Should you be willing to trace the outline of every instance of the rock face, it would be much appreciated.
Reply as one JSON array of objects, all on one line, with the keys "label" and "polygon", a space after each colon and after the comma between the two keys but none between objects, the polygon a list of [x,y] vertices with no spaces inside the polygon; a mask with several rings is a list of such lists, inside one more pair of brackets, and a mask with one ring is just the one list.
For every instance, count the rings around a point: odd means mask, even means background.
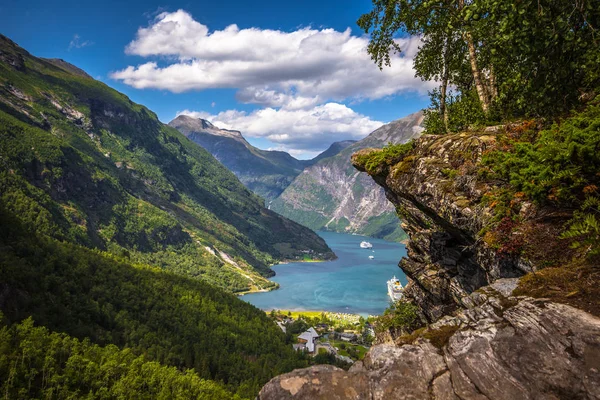
[{"label": "rock face", "polygon": [[358,233],[393,240],[399,240],[405,237],[400,227],[393,206],[386,200],[383,189],[377,186],[370,177],[357,171],[352,166],[350,159],[352,154],[361,149],[372,147],[382,147],[389,143],[403,143],[420,136],[422,129],[423,114],[419,112],[382,126],[364,139],[348,147],[335,156],[324,159],[303,171],[271,205],[271,209],[314,230],[325,229],[334,231]]},{"label": "rock face", "polygon": [[[402,218],[402,227],[410,236],[407,257],[399,263],[410,281],[404,292],[430,323],[428,327],[372,347],[362,363],[358,363],[347,372],[333,367],[315,367],[296,371],[274,378],[260,392],[259,399],[469,399],[486,400],[531,399],[600,399],[600,319],[579,309],[547,300],[512,296],[521,275],[537,270],[535,258],[526,259],[499,251],[482,238],[482,230],[493,218],[492,205],[482,199],[488,193],[501,187],[502,183],[485,181],[478,172],[482,155],[496,143],[496,135],[492,132],[420,137],[409,154],[384,157],[382,150],[364,149],[353,155],[352,162],[357,169],[365,171],[379,184]],[[543,242],[556,234],[554,217],[524,201],[520,206],[522,222],[534,221],[535,234],[526,236]],[[371,160],[385,160],[374,166]]]},{"label": "rock face", "polygon": [[208,121],[203,119],[180,115],[168,124],[170,126],[176,128],[190,139],[208,151],[239,178],[245,186],[269,202],[281,194],[302,170],[324,157],[335,155],[354,141],[335,142],[330,148],[313,160],[298,160],[286,152],[261,150],[249,144],[239,131],[218,128]]},{"label": "rock face", "polygon": [[[477,236],[492,216],[490,207],[481,203],[482,196],[493,189],[490,184],[479,179],[476,166],[479,162],[484,151],[494,144],[496,139],[494,134],[461,133],[443,136],[426,136],[417,141],[415,148],[404,160],[392,166],[382,165],[372,175],[373,179],[385,189],[385,193],[402,217],[402,227],[410,237],[407,247],[408,257],[401,261],[400,266],[408,277],[409,283],[405,291],[406,296],[419,306],[428,320],[434,321],[460,307],[470,306],[470,293],[500,278],[517,277],[534,270],[535,266],[524,259],[498,254]],[[354,167],[364,171],[360,156],[373,150],[364,149],[353,157]]]},{"label": "rock face", "polygon": [[[400,346],[392,343],[373,346],[364,360],[346,371],[330,366],[319,366],[296,371],[274,378],[261,391],[258,398],[262,400],[305,399],[358,399],[373,400],[396,399],[463,399],[492,400],[539,399],[600,399],[600,320],[580,310],[564,305],[528,298],[505,297],[490,288],[486,293],[477,293],[472,296],[473,307],[439,321],[430,328],[430,336],[437,339],[416,338],[413,343]],[[449,337],[444,337],[443,332],[453,332]]]}]

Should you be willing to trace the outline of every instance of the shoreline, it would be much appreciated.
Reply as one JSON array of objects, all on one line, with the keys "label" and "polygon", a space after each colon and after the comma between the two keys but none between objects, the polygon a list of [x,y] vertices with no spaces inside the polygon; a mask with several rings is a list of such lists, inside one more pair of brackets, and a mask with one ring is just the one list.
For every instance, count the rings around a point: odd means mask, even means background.
[{"label": "shoreline", "polygon": [[261,309],[263,311],[267,314],[269,314],[274,311],[287,315],[288,312],[292,314],[291,317],[296,318],[300,315],[311,318],[319,317],[323,314],[328,315],[335,315],[357,317],[362,317],[366,319],[371,314],[365,313],[356,313],[336,311],[318,310],[303,310],[295,309],[297,310],[283,309],[273,309],[269,310]]}]

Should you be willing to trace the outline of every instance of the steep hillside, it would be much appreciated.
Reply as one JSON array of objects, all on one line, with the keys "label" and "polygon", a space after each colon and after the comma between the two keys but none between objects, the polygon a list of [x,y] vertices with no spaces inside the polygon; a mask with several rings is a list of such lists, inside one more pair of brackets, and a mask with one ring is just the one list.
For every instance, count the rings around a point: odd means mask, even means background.
[{"label": "steep hillside", "polygon": [[307,364],[297,356],[285,341],[285,334],[266,317],[264,312],[205,282],[146,265],[132,263],[128,258],[59,241],[38,233],[23,224],[20,217],[7,210],[6,204],[0,203],[0,341],[0,389],[7,398],[99,398],[176,398],[225,399],[234,397],[230,391],[252,399],[262,384],[274,375]]},{"label": "steep hillside", "polygon": [[392,205],[386,200],[383,190],[379,187],[367,176],[355,170],[350,161],[351,155],[358,150],[370,147],[381,147],[388,143],[402,143],[420,135],[423,114],[419,112],[390,123],[378,129],[362,140],[349,146],[335,156],[324,159],[304,170],[282,194],[272,202],[271,209],[314,230],[324,229],[342,232],[352,232],[392,240],[400,240],[406,237],[400,228]]},{"label": "steep hillside", "polygon": [[59,60],[46,60],[34,57],[5,37],[0,38],[0,201],[36,231],[63,240],[125,256],[135,262],[147,263],[188,276],[200,278],[233,292],[262,289],[275,286],[265,278],[272,275],[269,264],[287,259],[326,258],[334,256],[323,240],[311,231],[264,208],[262,199],[253,194],[207,152],[187,139],[176,130],[160,123],[153,113],[100,82],[94,80],[78,69]]},{"label": "steep hillside", "polygon": [[208,151],[239,178],[245,186],[269,202],[278,196],[294,179],[304,168],[309,166],[323,157],[336,154],[352,142],[348,141],[333,144],[330,148],[313,160],[297,160],[286,152],[261,150],[249,144],[239,131],[235,131],[217,128],[208,121],[180,115],[168,124]]}]

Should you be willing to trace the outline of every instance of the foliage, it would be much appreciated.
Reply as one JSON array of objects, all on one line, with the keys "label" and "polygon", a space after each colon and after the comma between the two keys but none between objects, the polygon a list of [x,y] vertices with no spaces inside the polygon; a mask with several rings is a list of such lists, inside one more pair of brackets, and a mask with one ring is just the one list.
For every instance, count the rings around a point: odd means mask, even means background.
[{"label": "foliage", "polygon": [[346,370],[350,368],[351,364],[348,363],[339,359],[333,354],[326,351],[319,351],[317,355],[313,359],[316,364],[326,364],[333,365]]},{"label": "foliage", "polygon": [[357,153],[355,156],[356,163],[362,166],[369,174],[374,175],[383,167],[389,167],[401,161],[414,147],[414,141],[401,144],[394,144],[390,143],[381,149],[371,151],[367,153]]},{"label": "foliage", "polygon": [[408,239],[408,235],[402,230],[397,214],[393,212],[386,212],[377,216],[369,218],[361,233],[362,235],[371,237],[380,238],[389,241],[401,242],[402,241]]},{"label": "foliage", "polygon": [[580,210],[576,211],[568,229],[564,233],[562,237],[576,239],[573,247],[588,246],[588,254],[591,256],[600,255],[600,198],[593,196],[589,196],[583,203]]},{"label": "foliage", "polygon": [[284,334],[261,310],[199,280],[192,279],[153,267],[132,263],[126,258],[49,238],[26,229],[20,221],[0,204],[0,280],[5,298],[1,307],[9,323],[15,323],[32,316],[36,322],[53,331],[63,332],[78,339],[88,338],[93,343],[104,346],[111,345],[130,348],[136,356],[144,355],[147,360],[182,369],[193,369],[200,378],[222,382],[229,389],[245,397],[254,397],[262,385],[277,374],[307,365],[286,342]]},{"label": "foliage", "polygon": [[511,217],[511,205],[515,198],[527,198],[542,206],[560,207],[577,210],[563,237],[580,240],[575,245],[587,244],[590,256],[599,252],[600,244],[597,220],[598,216],[598,189],[600,185],[600,133],[600,97],[589,104],[586,109],[571,116],[560,123],[538,133],[530,123],[528,128],[508,133],[501,141],[498,149],[484,156],[482,162],[483,168],[482,172],[489,179],[497,179],[507,182],[510,186],[510,191],[506,191],[503,197],[497,198],[502,204],[496,213],[506,220]]},{"label": "foliage", "polygon": [[154,399],[240,399],[227,391],[217,383],[202,379],[192,370],[181,371],[174,367],[168,367],[157,362],[149,361],[142,355],[137,356],[129,349],[120,350],[117,346],[109,345],[104,347],[93,344],[87,339],[82,341],[60,333],[52,333],[43,327],[34,327],[33,319],[29,318],[11,327],[4,326],[0,327],[0,391],[5,398],[17,398],[21,399],[48,398],[62,399],[73,398]]},{"label": "foliage", "polygon": [[371,38],[367,51],[380,68],[391,63],[390,54],[402,51],[399,38],[407,34],[420,35],[422,42],[414,59],[415,74],[425,80],[437,80],[441,87],[431,92],[432,104],[425,123],[428,133],[442,133],[462,130],[472,125],[485,124],[525,117],[557,117],[584,103],[594,96],[600,83],[600,38],[597,32],[600,25],[600,8],[594,0],[567,1],[563,0],[527,0],[516,2],[497,0],[452,1],[406,0],[372,0],[372,11],[359,17],[358,24]]},{"label": "foliage", "polygon": [[[263,206],[263,200],[252,194],[225,168],[203,149],[172,128],[162,124],[153,113],[100,82],[82,74],[75,74],[48,61],[34,57],[0,35],[0,51],[22,61],[24,68],[16,68],[8,62],[0,62],[0,97],[7,100],[0,103],[0,197],[26,224],[54,238],[121,255],[127,253],[132,261],[151,264],[191,277],[202,279],[233,292],[274,287],[266,278],[273,275],[270,264],[287,259],[301,259],[307,250],[314,259],[330,258],[332,254],[322,239],[307,229],[281,217]],[[238,265],[227,262],[216,250],[224,253]]]},{"label": "foliage", "polygon": [[418,313],[418,307],[408,301],[402,300],[398,300],[391,304],[384,312],[382,316],[378,317],[374,323],[375,331],[379,333],[390,331],[394,334],[411,332],[419,328],[423,324]]}]

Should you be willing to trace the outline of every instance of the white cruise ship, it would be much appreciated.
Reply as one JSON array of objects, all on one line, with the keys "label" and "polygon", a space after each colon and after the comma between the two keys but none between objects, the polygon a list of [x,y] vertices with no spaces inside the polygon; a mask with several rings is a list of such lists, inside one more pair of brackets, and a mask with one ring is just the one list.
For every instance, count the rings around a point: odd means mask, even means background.
[{"label": "white cruise ship", "polygon": [[364,241],[363,240],[360,244],[360,247],[364,249],[369,249],[373,247],[373,246],[370,242]]},{"label": "white cruise ship", "polygon": [[388,294],[389,296],[394,302],[403,298],[403,289],[404,289],[400,281],[394,276],[393,278],[388,281],[387,282],[388,290]]}]

